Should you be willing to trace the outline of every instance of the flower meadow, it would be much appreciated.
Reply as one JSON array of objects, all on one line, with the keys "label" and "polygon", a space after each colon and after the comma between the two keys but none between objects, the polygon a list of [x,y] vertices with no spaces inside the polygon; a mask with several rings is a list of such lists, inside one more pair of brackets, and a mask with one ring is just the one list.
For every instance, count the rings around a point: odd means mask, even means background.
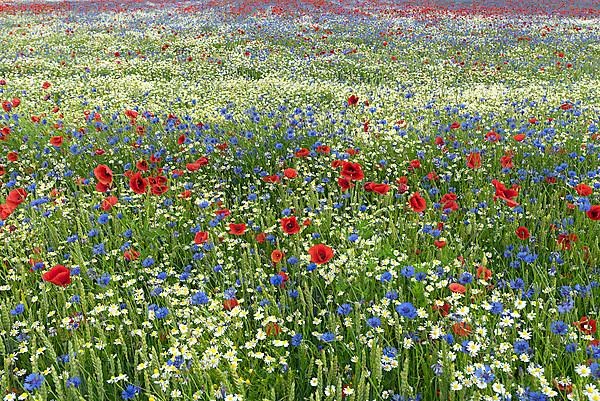
[{"label": "flower meadow", "polygon": [[554,1],[482,4],[370,2],[212,0],[208,2],[5,2],[0,5],[0,392],[1,400],[226,400],[487,401],[600,400],[600,334],[597,330],[600,290],[600,12],[593,2],[561,4]]}]

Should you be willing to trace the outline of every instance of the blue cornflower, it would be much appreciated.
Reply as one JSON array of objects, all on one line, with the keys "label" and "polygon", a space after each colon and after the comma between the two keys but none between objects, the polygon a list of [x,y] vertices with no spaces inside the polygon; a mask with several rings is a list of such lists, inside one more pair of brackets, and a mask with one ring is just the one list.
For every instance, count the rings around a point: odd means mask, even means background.
[{"label": "blue cornflower", "polygon": [[291,345],[295,347],[299,346],[301,343],[303,338],[302,334],[298,333],[291,338]]},{"label": "blue cornflower", "polygon": [[350,314],[352,310],[352,306],[350,304],[346,303],[341,305],[337,308],[337,313],[340,315],[346,316],[346,315]]},{"label": "blue cornflower", "polygon": [[560,320],[551,323],[550,328],[552,333],[555,334],[563,336],[567,334],[568,332],[568,326],[564,321]]},{"label": "blue cornflower", "polygon": [[377,317],[369,317],[371,318],[367,319],[367,325],[373,328],[376,328],[380,326],[381,324],[381,320]]},{"label": "blue cornflower", "polygon": [[271,275],[269,282],[274,286],[280,286],[283,282],[283,278],[281,275],[277,274],[272,276]]},{"label": "blue cornflower", "polygon": [[24,312],[25,308],[24,304],[20,303],[13,309],[10,312],[11,315],[16,316],[21,314]]},{"label": "blue cornflower", "polygon": [[395,358],[397,355],[397,349],[393,347],[385,347],[383,350],[383,355],[384,355],[390,358]]},{"label": "blue cornflower", "polygon": [[145,267],[149,267],[153,265],[155,261],[154,260],[152,257],[146,257],[142,262],[142,266]]},{"label": "blue cornflower", "polygon": [[34,391],[40,388],[43,384],[45,379],[43,375],[38,373],[30,373],[25,379],[24,385],[24,389],[30,392]]},{"label": "blue cornflower", "polygon": [[409,265],[410,266],[405,266],[401,271],[401,275],[408,278],[412,277],[415,275],[415,271],[414,267]]},{"label": "blue cornflower", "polygon": [[381,275],[380,280],[383,284],[384,283],[388,282],[392,280],[392,274],[389,272],[385,272]]},{"label": "blue cornflower", "polygon": [[502,313],[504,309],[502,303],[495,301],[491,303],[491,307],[490,312],[493,314],[498,315]]},{"label": "blue cornflower", "polygon": [[69,378],[68,378],[66,382],[66,386],[67,388],[72,387],[78,388],[81,384],[81,381],[80,377],[76,376],[73,377]]},{"label": "blue cornflower", "polygon": [[410,302],[406,302],[396,306],[396,310],[400,315],[401,316],[409,319],[413,319],[417,317],[417,312],[415,307]]},{"label": "blue cornflower", "polygon": [[129,385],[122,391],[121,396],[123,400],[129,400],[134,398],[140,391],[139,387],[133,385]]},{"label": "blue cornflower", "polygon": [[529,343],[525,340],[518,340],[514,342],[513,346],[514,352],[518,355],[529,353],[530,349],[531,351]]},{"label": "blue cornflower", "polygon": [[565,351],[568,353],[573,353],[577,351],[577,344],[575,343],[570,343],[565,346]]},{"label": "blue cornflower", "polygon": [[200,291],[191,296],[191,304],[194,305],[200,305],[207,304],[209,303],[209,299],[205,292]]},{"label": "blue cornflower", "polygon": [[103,273],[96,281],[101,287],[105,287],[110,283],[111,277],[109,273]]},{"label": "blue cornflower", "polygon": [[326,343],[330,343],[334,341],[335,339],[335,334],[334,334],[330,332],[326,332],[321,335],[321,340]]},{"label": "blue cornflower", "polygon": [[236,296],[237,290],[234,288],[233,287],[226,289],[224,292],[224,297],[226,300],[230,300],[236,298]]},{"label": "blue cornflower", "polygon": [[485,383],[490,383],[494,381],[495,377],[489,365],[484,365],[484,367],[478,369],[474,372],[474,376]]},{"label": "blue cornflower", "polygon": [[100,215],[97,220],[99,224],[104,224],[108,223],[110,216],[108,214],[104,213]]},{"label": "blue cornflower", "polygon": [[168,315],[169,311],[166,307],[159,307],[154,311],[155,313],[155,317],[158,319],[162,319],[166,317]]}]

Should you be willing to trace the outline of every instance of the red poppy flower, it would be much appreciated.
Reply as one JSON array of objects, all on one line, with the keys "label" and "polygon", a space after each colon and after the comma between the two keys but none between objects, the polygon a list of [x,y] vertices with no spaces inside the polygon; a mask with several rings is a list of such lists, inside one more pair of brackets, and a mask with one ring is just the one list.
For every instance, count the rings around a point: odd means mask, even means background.
[{"label": "red poppy flower", "polygon": [[43,89],[47,89],[52,85],[49,82],[45,81],[44,83],[43,81],[42,88]]},{"label": "red poppy flower", "polygon": [[5,203],[9,206],[13,208],[15,208],[23,202],[26,198],[28,194],[25,189],[19,188],[20,189],[15,189],[10,191],[8,196],[6,199]]},{"label": "red poppy flower", "polygon": [[266,234],[264,233],[258,233],[255,238],[257,242],[261,244],[265,242],[266,238]]},{"label": "red poppy flower", "polygon": [[413,171],[411,170],[417,169],[421,167],[421,162],[417,159],[415,159],[409,162],[409,170]]},{"label": "red poppy flower", "polygon": [[516,134],[518,135],[514,135],[513,138],[515,141],[520,142],[524,140],[526,136],[525,134]]},{"label": "red poppy flower", "polygon": [[343,161],[341,160],[336,160],[338,159],[331,161],[331,167],[334,168],[338,168],[342,166],[343,165]]},{"label": "red poppy flower", "polygon": [[324,154],[329,154],[331,150],[331,149],[329,146],[325,145],[321,145],[316,148],[317,153]]},{"label": "red poppy flower", "polygon": [[298,173],[297,170],[296,170],[292,168],[286,168],[284,171],[284,176],[289,179],[293,179],[297,177]]},{"label": "red poppy flower", "polygon": [[278,324],[274,322],[269,322],[271,323],[268,323],[265,329],[267,336],[275,336],[279,335],[282,331],[282,330]]},{"label": "red poppy flower", "polygon": [[200,231],[195,234],[194,241],[195,244],[202,244],[208,241],[208,232],[204,231]]},{"label": "red poppy flower", "polygon": [[361,167],[359,163],[353,163],[344,161],[342,165],[341,175],[346,178],[353,181],[359,181],[364,178],[364,174]]},{"label": "red poppy flower", "polygon": [[142,194],[146,193],[148,182],[148,180],[142,177],[140,173],[138,172],[137,172],[131,176],[129,184],[131,189],[136,193],[138,194]]},{"label": "red poppy flower", "polygon": [[0,204],[0,218],[1,220],[5,220],[14,212],[15,208],[10,206],[11,205],[4,204]]},{"label": "red poppy flower", "polygon": [[598,221],[600,220],[600,205],[593,205],[586,213],[586,214],[591,220]]},{"label": "red poppy flower", "polygon": [[63,137],[61,136],[54,136],[50,138],[49,142],[52,146],[59,147],[62,145],[63,141]]},{"label": "red poppy flower", "polygon": [[149,167],[148,162],[145,160],[141,160],[137,162],[136,161],[136,166],[137,170],[145,172],[146,171],[148,171]]},{"label": "red poppy flower", "polygon": [[451,292],[456,293],[464,294],[466,292],[466,288],[464,285],[457,283],[452,283],[447,287],[449,288]]},{"label": "red poppy flower", "polygon": [[436,240],[435,239],[434,244],[439,250],[447,245],[447,242],[443,240]]},{"label": "red poppy flower", "polygon": [[19,158],[17,153],[12,151],[7,153],[7,160],[11,162],[16,162]]},{"label": "red poppy flower", "polygon": [[450,129],[457,129],[461,127],[460,123],[455,121],[456,122],[454,122],[450,125]]},{"label": "red poppy flower", "polygon": [[409,204],[413,211],[417,213],[421,213],[421,212],[425,211],[427,206],[426,201],[420,194],[419,192],[414,192],[409,199]]},{"label": "red poppy flower", "polygon": [[308,251],[311,257],[310,261],[317,264],[322,264],[326,263],[333,257],[334,253],[333,249],[323,244],[318,244],[311,247]]},{"label": "red poppy flower", "polygon": [[447,193],[441,197],[443,198],[440,199],[440,203],[445,203],[449,201],[454,201],[457,199],[457,195],[455,193],[449,192],[451,193]]},{"label": "red poppy flower", "polygon": [[225,208],[214,211],[216,212],[214,214],[222,218],[229,216],[231,213],[229,209]]},{"label": "red poppy flower", "polygon": [[290,216],[292,217],[285,217],[280,220],[281,227],[284,233],[291,235],[298,233],[300,231],[300,227],[295,216]]},{"label": "red poppy flower", "polygon": [[244,223],[240,223],[238,224],[234,223],[230,223],[229,226],[229,232],[230,234],[240,236],[244,234],[246,230],[246,224]]},{"label": "red poppy flower", "polygon": [[460,337],[464,337],[468,336],[471,332],[472,330],[469,324],[468,324],[464,322],[458,322],[453,324],[452,329],[454,333],[454,334]]},{"label": "red poppy flower", "polygon": [[277,249],[272,251],[270,257],[271,257],[271,261],[276,264],[280,262],[283,258],[284,257],[284,253],[280,250]]},{"label": "red poppy flower", "polygon": [[201,166],[199,164],[195,163],[187,163],[186,165],[186,169],[191,172],[193,172],[199,170]]},{"label": "red poppy flower", "polygon": [[138,115],[138,112],[134,110],[128,110],[130,109],[126,110],[125,110],[124,114],[129,118],[132,119],[136,119]]},{"label": "red poppy flower", "polygon": [[103,193],[107,192],[109,189],[111,187],[100,182],[98,182],[95,187],[96,191]]},{"label": "red poppy flower", "polygon": [[5,112],[7,113],[11,111],[12,109],[12,103],[8,101],[3,101],[2,103],[2,107]]},{"label": "red poppy flower", "polygon": [[512,156],[506,155],[502,157],[501,157],[500,161],[503,168],[507,168],[509,169],[514,167],[512,159]]},{"label": "red poppy flower", "polygon": [[131,249],[129,250],[124,251],[123,256],[126,261],[129,261],[136,260],[139,258],[140,254],[138,251]]},{"label": "red poppy flower", "polygon": [[340,187],[342,190],[344,192],[351,188],[352,187],[354,187],[354,184],[348,179],[344,177],[341,177],[337,179],[337,182]]},{"label": "red poppy flower", "polygon": [[476,271],[476,277],[483,280],[487,281],[491,278],[492,274],[492,271],[483,266],[478,266],[477,270]]},{"label": "red poppy flower", "polygon": [[48,271],[41,276],[43,280],[51,283],[56,285],[65,287],[71,283],[70,274],[70,270],[62,265],[56,265]]},{"label": "red poppy flower", "polygon": [[437,311],[441,314],[440,315],[444,317],[448,315],[451,308],[451,306],[449,303],[445,302],[441,306],[436,304],[435,303],[432,307],[432,310]]},{"label": "red poppy flower", "polygon": [[107,211],[108,211],[114,206],[118,203],[118,198],[115,196],[110,196],[105,199],[102,202],[101,206],[102,210]]},{"label": "red poppy flower", "polygon": [[560,233],[562,234],[559,234],[556,241],[560,248],[564,250],[570,250],[572,246],[572,243],[574,243],[578,241],[578,237],[576,234],[572,233],[568,234],[564,233]]},{"label": "red poppy flower", "polygon": [[490,142],[497,142],[502,139],[501,135],[494,131],[489,131],[485,136],[485,140],[489,141]]},{"label": "red poppy flower", "polygon": [[439,176],[438,175],[435,171],[432,171],[427,174],[428,181],[435,181],[439,180]]},{"label": "red poppy flower", "polygon": [[468,155],[467,160],[467,167],[468,167],[472,169],[477,169],[481,167],[481,156],[479,152],[473,152]]},{"label": "red poppy flower", "polygon": [[494,179],[492,183],[494,186],[496,191],[494,196],[494,200],[499,199],[504,200],[506,204],[510,207],[514,207],[519,204],[514,200],[518,195],[518,186],[514,185],[509,189],[502,183]]},{"label": "red poppy flower", "polygon": [[178,145],[180,145],[184,144],[186,138],[187,137],[183,134],[178,137]]},{"label": "red poppy flower", "polygon": [[359,98],[359,97],[354,94],[350,95],[347,100],[349,106],[354,106],[358,104]]},{"label": "red poppy flower", "polygon": [[102,164],[96,167],[93,171],[96,178],[99,182],[105,185],[110,186],[112,182],[113,178],[113,173],[111,169],[107,166]]},{"label": "red poppy flower", "polygon": [[278,175],[271,175],[262,177],[263,182],[272,183],[278,183],[282,180],[281,179]]},{"label": "red poppy flower", "polygon": [[522,240],[525,240],[529,238],[530,237],[530,233],[528,229],[526,227],[522,226],[521,226],[517,228],[515,232],[518,238]]},{"label": "red poppy flower", "polygon": [[298,158],[302,158],[306,157],[310,155],[310,153],[309,149],[305,148],[302,148],[296,152],[295,155]]},{"label": "red poppy flower", "polygon": [[239,302],[234,298],[230,299],[227,299],[223,301],[223,306],[226,311],[230,311],[232,310],[239,305]]},{"label": "red poppy flower", "polygon": [[166,185],[160,184],[156,184],[151,186],[151,193],[154,195],[161,195],[167,192],[169,187]]},{"label": "red poppy flower", "polygon": [[4,141],[8,140],[8,136],[10,135],[11,131],[10,127],[2,127],[4,128],[0,129],[0,140]]},{"label": "red poppy flower", "polygon": [[589,186],[585,184],[581,183],[582,184],[578,184],[575,188],[576,191],[579,196],[588,196],[592,194],[593,193],[593,189]]},{"label": "red poppy flower", "polygon": [[586,316],[582,316],[580,320],[576,322],[572,323],[584,334],[589,335],[595,334],[597,329],[597,324],[596,320],[590,319]]},{"label": "red poppy flower", "polygon": [[387,184],[386,184],[369,182],[364,185],[365,190],[368,192],[374,192],[381,195],[385,195],[389,192],[390,188],[391,187]]}]

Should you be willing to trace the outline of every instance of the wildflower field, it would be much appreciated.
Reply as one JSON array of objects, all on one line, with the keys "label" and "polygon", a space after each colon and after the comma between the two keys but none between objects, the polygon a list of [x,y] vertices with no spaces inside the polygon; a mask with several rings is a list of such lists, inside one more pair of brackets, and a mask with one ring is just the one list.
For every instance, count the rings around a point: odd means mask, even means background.
[{"label": "wildflower field", "polygon": [[300,400],[487,401],[600,400],[600,335],[597,331],[600,296],[600,9],[596,1],[533,1],[475,3],[375,1],[91,1],[77,2],[0,2],[0,400],[131,400]]}]

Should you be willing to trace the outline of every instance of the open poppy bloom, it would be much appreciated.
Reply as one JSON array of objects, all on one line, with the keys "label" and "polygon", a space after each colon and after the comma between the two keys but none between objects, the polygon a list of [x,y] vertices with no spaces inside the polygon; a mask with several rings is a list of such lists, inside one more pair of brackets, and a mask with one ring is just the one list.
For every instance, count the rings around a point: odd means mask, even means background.
[{"label": "open poppy bloom", "polygon": [[290,216],[292,217],[285,217],[280,220],[280,224],[283,232],[289,235],[297,234],[300,230],[300,225],[299,225],[295,216]]},{"label": "open poppy bloom", "polygon": [[234,223],[230,223],[229,226],[229,232],[230,234],[240,236],[244,234],[246,230],[246,224],[244,223],[240,223],[238,224]]},{"label": "open poppy bloom", "polygon": [[414,212],[419,213],[420,213],[426,210],[427,204],[425,199],[421,196],[419,192],[414,192],[409,199],[409,205]]},{"label": "open poppy bloom", "polygon": [[59,286],[65,287],[71,283],[70,274],[70,270],[62,265],[56,265],[48,271],[41,276],[43,280]]},{"label": "open poppy bloom", "polygon": [[310,261],[317,264],[322,264],[326,263],[333,257],[334,253],[333,249],[323,244],[318,244],[311,247],[308,251],[311,257]]}]

